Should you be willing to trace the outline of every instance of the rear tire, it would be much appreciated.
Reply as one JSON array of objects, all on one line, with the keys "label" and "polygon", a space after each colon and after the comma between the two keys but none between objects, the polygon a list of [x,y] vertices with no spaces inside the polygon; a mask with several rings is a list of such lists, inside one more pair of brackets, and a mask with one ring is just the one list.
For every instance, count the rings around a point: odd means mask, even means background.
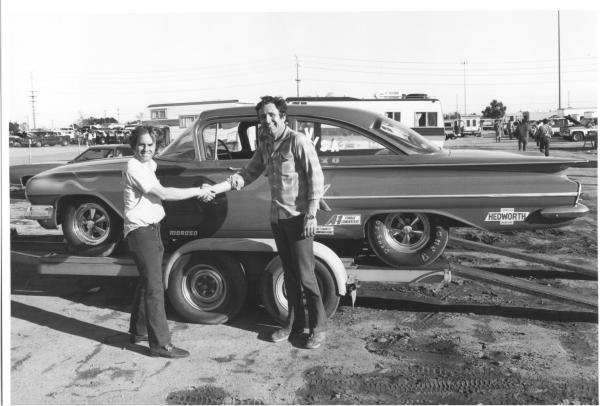
[{"label": "rear tire", "polygon": [[[269,263],[260,281],[260,285],[259,292],[262,303],[267,311],[274,319],[283,324],[287,320],[288,312],[288,306],[284,283],[283,267],[279,255]],[[329,318],[335,314],[339,304],[340,298],[337,294],[335,279],[325,264],[316,257],[315,266],[315,274],[320,291],[326,315]],[[308,323],[308,315],[306,315],[306,320]]]},{"label": "rear tire", "polygon": [[392,266],[414,266],[418,267],[430,264],[440,257],[443,252],[449,237],[448,230],[440,225],[433,224],[429,216],[423,213],[403,212],[397,212],[375,216],[367,224],[367,236],[369,244],[377,256],[383,261]]},{"label": "rear tire", "polygon": [[175,263],[169,277],[169,286],[167,292],[171,304],[179,314],[189,322],[207,324],[222,324],[234,318],[239,312],[246,299],[247,291],[246,277],[240,263],[231,256],[223,254],[212,254],[192,253],[183,256]]}]

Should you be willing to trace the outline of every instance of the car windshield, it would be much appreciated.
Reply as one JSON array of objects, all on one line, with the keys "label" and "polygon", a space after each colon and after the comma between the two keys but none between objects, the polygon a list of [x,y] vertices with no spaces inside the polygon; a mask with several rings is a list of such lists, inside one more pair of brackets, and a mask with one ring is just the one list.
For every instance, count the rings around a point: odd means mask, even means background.
[{"label": "car windshield", "polygon": [[157,156],[163,159],[172,160],[195,160],[195,154],[193,140],[193,127],[191,127],[183,133],[160,152]]},{"label": "car windshield", "polygon": [[409,151],[407,152],[420,153],[434,153],[440,151],[441,147],[437,146],[415,131],[409,128],[397,121],[386,118],[383,118],[375,123],[374,128],[392,136],[399,140]]}]

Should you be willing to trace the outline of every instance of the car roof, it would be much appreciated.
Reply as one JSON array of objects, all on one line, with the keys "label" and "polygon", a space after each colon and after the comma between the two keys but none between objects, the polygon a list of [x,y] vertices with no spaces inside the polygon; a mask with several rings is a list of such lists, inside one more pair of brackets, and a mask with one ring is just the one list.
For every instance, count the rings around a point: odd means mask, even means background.
[{"label": "car roof", "polygon": [[132,147],[128,144],[104,144],[102,145],[94,145],[89,147],[88,149],[100,149],[119,148],[130,148]]},{"label": "car roof", "polygon": [[[326,119],[327,118],[350,123],[366,128],[370,128],[375,120],[384,116],[374,112],[353,107],[317,105],[287,105],[287,116],[312,116]],[[245,116],[257,118],[254,104],[247,106],[240,106],[207,110],[200,114],[200,120],[207,120],[226,117],[238,117]]]}]

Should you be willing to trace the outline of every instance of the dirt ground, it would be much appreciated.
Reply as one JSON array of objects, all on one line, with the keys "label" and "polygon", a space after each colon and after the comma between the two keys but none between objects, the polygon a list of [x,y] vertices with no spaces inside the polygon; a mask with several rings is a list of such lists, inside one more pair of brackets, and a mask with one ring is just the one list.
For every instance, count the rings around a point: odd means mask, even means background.
[{"label": "dirt ground", "polygon": [[[331,320],[327,344],[316,350],[303,349],[300,342],[272,344],[265,339],[275,326],[267,314],[252,297],[238,317],[228,324],[214,326],[185,323],[171,309],[167,309],[174,343],[192,352],[190,359],[170,360],[148,357],[146,347],[128,344],[126,332],[135,279],[127,278],[55,277],[34,275],[30,266],[12,264],[11,273],[10,391],[12,404],[406,404],[598,404],[598,310],[546,299],[454,276],[450,284],[372,284],[360,287],[355,307],[346,297]],[[526,232],[488,233],[473,229],[453,230],[452,235],[597,270],[597,168],[570,168],[567,175],[583,183],[583,202],[591,209],[589,215],[562,229]],[[480,267],[597,298],[597,278],[577,276],[570,272],[490,254],[478,253],[450,247],[445,254],[448,262]],[[27,204],[18,193],[11,193],[11,225],[19,234],[48,233],[32,222],[21,219]],[[484,149],[516,149],[516,140],[494,144],[490,137],[453,140],[447,145],[455,149],[471,145]],[[560,156],[581,156],[596,162],[597,152],[558,142],[551,153]]]}]

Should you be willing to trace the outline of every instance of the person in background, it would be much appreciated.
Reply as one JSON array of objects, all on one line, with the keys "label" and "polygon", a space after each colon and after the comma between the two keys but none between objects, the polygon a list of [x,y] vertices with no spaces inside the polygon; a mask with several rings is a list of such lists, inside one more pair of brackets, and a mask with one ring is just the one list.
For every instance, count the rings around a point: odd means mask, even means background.
[{"label": "person in background", "polygon": [[209,190],[198,187],[184,188],[162,187],[155,173],[157,165],[153,158],[156,146],[156,140],[151,129],[139,126],[134,129],[130,138],[130,144],[134,151],[134,157],[128,161],[122,175],[122,183],[124,191],[124,235],[139,272],[139,278],[132,307],[129,330],[131,343],[149,342],[150,355],[155,357],[180,358],[189,356],[188,352],[172,345],[165,311],[162,266],[164,248],[160,237],[160,222],[165,214],[161,200],[184,200],[192,198],[200,198],[205,202],[212,200],[214,194]]},{"label": "person in background", "polygon": [[501,121],[499,120],[497,121],[496,121],[494,126],[496,137],[496,141],[497,143],[501,142],[502,126]]},{"label": "person in background", "polygon": [[304,293],[308,315],[309,335],[305,343],[305,348],[316,349],[326,340],[326,325],[327,319],[315,272],[315,259],[313,249],[313,241],[317,226],[316,216],[320,201],[324,193],[324,176],[313,144],[307,135],[292,130],[286,125],[287,107],[285,100],[280,97],[264,96],[256,106],[257,115],[261,125],[258,148],[246,166],[240,171],[222,182],[211,187],[215,194],[240,189],[249,184],[266,172],[271,192],[271,206],[270,217],[271,227],[284,270],[284,281],[288,303],[288,315],[285,325],[271,334],[270,341],[278,342],[294,338],[304,333],[305,323],[305,306],[303,300]]},{"label": "person in background", "polygon": [[540,152],[544,152],[545,156],[549,156],[549,152],[551,139],[552,135],[552,129],[549,123],[549,119],[544,119],[541,127],[540,148]]},{"label": "person in background", "polygon": [[529,133],[529,121],[526,115],[517,125],[515,130],[515,134],[518,140],[518,150],[526,151],[528,141]]}]

